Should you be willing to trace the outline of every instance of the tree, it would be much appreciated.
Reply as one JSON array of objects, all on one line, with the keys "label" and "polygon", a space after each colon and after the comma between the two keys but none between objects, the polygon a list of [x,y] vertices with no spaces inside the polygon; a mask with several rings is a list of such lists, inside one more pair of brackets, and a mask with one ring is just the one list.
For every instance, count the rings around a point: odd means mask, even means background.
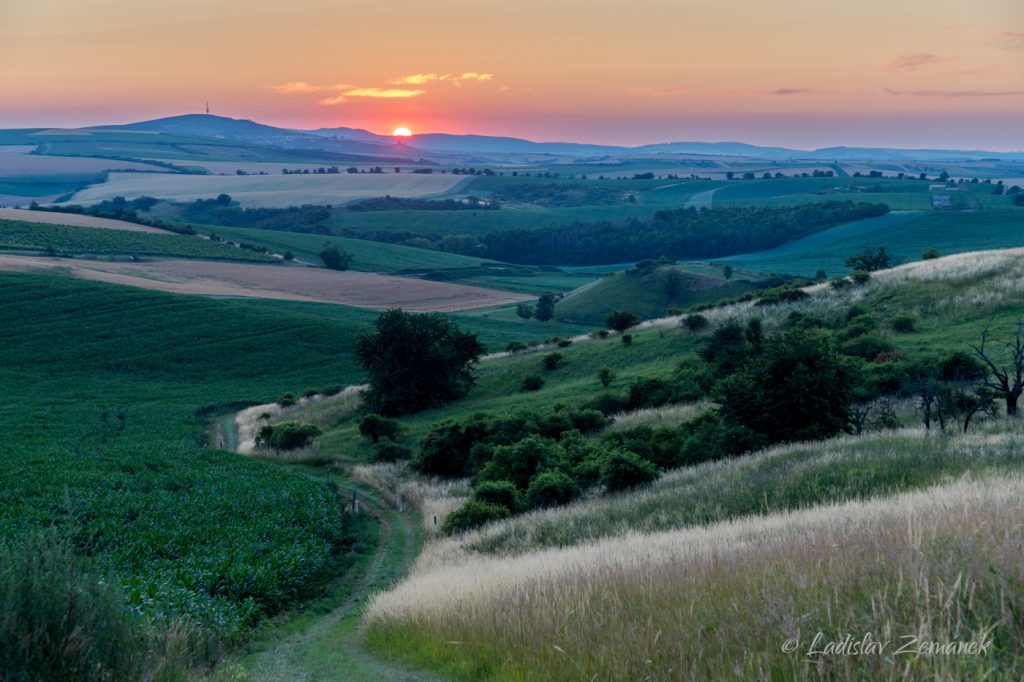
[{"label": "tree", "polygon": [[664,272],[661,279],[666,296],[671,299],[676,297],[681,291],[684,280],[683,275],[674,267],[668,267]]},{"label": "tree", "polygon": [[528,322],[534,315],[534,307],[527,303],[519,303],[516,308],[516,312],[517,316],[524,320],[524,323]]},{"label": "tree", "polygon": [[352,259],[351,255],[343,250],[333,243],[326,243],[323,249],[319,255],[326,268],[342,271],[347,269]]},{"label": "tree", "polygon": [[463,331],[452,321],[438,314],[414,314],[395,309],[383,312],[374,323],[374,330],[362,333],[356,344],[356,356],[367,371],[370,388],[365,395],[365,402],[378,413],[388,417],[416,412],[463,397],[471,388],[475,380],[473,366],[485,350],[476,335]]},{"label": "tree", "polygon": [[723,421],[728,425],[749,430],[764,437],[769,442],[781,442],[827,438],[843,431],[850,425],[853,390],[860,376],[856,360],[843,356],[836,351],[829,336],[823,333],[794,330],[768,338],[762,343],[762,352],[752,357],[734,374],[721,382],[716,391]]},{"label": "tree", "polygon": [[723,276],[726,280],[731,280],[734,274],[734,270],[732,266],[728,265],[724,265],[722,270]]},{"label": "tree", "polygon": [[383,417],[378,414],[369,414],[358,421],[358,429],[360,434],[369,439],[372,443],[376,444],[383,439],[388,439],[394,441],[398,440],[401,431],[401,427],[397,421]]},{"label": "tree", "polygon": [[597,377],[603,387],[607,389],[614,380],[616,375],[609,367],[601,367],[597,373]]},{"label": "tree", "polygon": [[606,318],[605,323],[608,328],[620,332],[622,332],[634,326],[639,322],[639,318],[633,313],[626,311],[617,311],[612,313]]},{"label": "tree", "polygon": [[928,260],[940,258],[941,254],[937,249],[933,248],[929,248],[922,252],[922,260]]},{"label": "tree", "polygon": [[1024,321],[1017,321],[1014,337],[1004,343],[1004,348],[1009,351],[1011,362],[1011,368],[1005,368],[998,366],[986,347],[989,336],[989,326],[982,331],[980,344],[972,347],[976,355],[988,368],[990,375],[984,380],[983,385],[1005,400],[1007,416],[1016,416],[1018,412],[1018,401],[1024,389]]},{"label": "tree", "polygon": [[866,249],[862,254],[850,257],[845,260],[846,267],[855,271],[860,271],[871,272],[891,267],[891,259],[884,246],[877,249],[871,248]]},{"label": "tree", "polygon": [[554,294],[548,293],[544,293],[538,300],[534,313],[534,317],[539,321],[543,323],[547,323],[553,318],[555,305],[556,300]]}]

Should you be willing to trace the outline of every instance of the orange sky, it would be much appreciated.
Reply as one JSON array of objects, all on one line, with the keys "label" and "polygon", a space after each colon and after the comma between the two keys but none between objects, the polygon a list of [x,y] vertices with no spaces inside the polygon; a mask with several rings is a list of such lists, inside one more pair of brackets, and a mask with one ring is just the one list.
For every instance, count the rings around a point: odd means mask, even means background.
[{"label": "orange sky", "polygon": [[359,2],[316,0],[2,0],[0,7],[0,127],[80,125],[200,111],[208,98],[214,113],[297,127],[345,125],[386,132],[402,124],[414,130],[516,135],[533,138],[633,144],[671,140],[735,140],[806,147],[846,144],[1024,149],[1024,14],[1018,0],[860,0],[852,3],[811,0],[518,0],[506,3],[471,0],[364,0]]}]

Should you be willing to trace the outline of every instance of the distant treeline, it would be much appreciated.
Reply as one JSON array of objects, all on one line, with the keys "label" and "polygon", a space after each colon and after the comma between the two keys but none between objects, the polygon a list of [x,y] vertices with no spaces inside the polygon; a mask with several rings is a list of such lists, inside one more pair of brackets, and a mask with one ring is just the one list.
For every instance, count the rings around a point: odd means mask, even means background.
[{"label": "distant treeline", "polygon": [[437,200],[394,197],[387,195],[363,200],[347,205],[348,210],[358,212],[408,210],[443,211],[466,210],[496,210],[500,208],[500,204],[496,201],[490,201],[471,196],[461,200],[449,199]]},{"label": "distant treeline", "polygon": [[635,201],[635,195],[623,191],[620,187],[591,183],[523,183],[507,185],[494,190],[493,195],[496,199],[510,203],[526,203],[549,208],[562,208],[595,205],[610,205]]},{"label": "distant treeline", "polygon": [[141,197],[131,200],[127,200],[123,197],[117,197],[89,206],[85,206],[74,204],[64,204],[42,207],[33,201],[29,210],[84,215],[119,220],[155,227],[182,234],[196,234],[191,225],[180,225],[167,222],[159,218],[150,216],[144,213],[161,201],[152,197]]},{"label": "distant treeline", "polygon": [[666,256],[690,259],[708,259],[771,248],[839,224],[885,215],[890,209],[884,204],[831,201],[783,207],[746,207],[707,209],[686,208],[660,211],[649,221],[634,221],[618,224],[607,222],[537,230],[519,229],[493,232],[482,237],[488,258],[519,264],[594,264],[632,261]]},{"label": "distant treeline", "polygon": [[307,205],[284,208],[243,208],[233,205],[230,195],[223,194],[214,199],[198,200],[179,207],[179,219],[189,222],[218,226],[282,230],[304,233],[330,234],[324,223],[330,216],[330,208],[325,206]]}]

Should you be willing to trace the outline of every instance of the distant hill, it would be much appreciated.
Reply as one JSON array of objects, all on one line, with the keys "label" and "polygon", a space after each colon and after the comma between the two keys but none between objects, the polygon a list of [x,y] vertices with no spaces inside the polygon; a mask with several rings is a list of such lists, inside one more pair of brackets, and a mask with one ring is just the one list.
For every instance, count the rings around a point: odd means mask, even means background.
[{"label": "distant hill", "polygon": [[750,278],[738,276],[730,280],[725,279],[720,269],[709,265],[666,265],[640,271],[635,268],[614,273],[570,293],[556,305],[555,314],[557,319],[576,323],[601,326],[608,315],[616,311],[629,311],[643,319],[650,319],[665,316],[670,308],[684,309],[691,306],[741,294],[753,288],[755,283]]}]

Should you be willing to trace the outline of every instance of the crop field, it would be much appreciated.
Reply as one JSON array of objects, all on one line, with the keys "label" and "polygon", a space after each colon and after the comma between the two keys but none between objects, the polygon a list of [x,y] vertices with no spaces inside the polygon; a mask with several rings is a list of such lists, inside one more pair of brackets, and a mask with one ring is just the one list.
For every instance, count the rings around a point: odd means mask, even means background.
[{"label": "crop field", "polygon": [[866,248],[885,247],[897,263],[918,260],[925,249],[934,248],[947,255],[980,249],[1010,248],[1024,246],[1024,210],[1006,209],[969,212],[894,212],[885,216],[835,227],[767,251],[722,258],[721,262],[756,271],[812,276],[820,269],[831,275],[847,272],[843,261],[846,257],[860,253]]},{"label": "crop field", "polygon": [[95,174],[108,171],[121,170],[156,172],[166,172],[166,169],[153,165],[132,161],[82,157],[66,157],[23,154],[0,153],[0,178],[11,176],[37,176],[79,174]]},{"label": "crop field", "polygon": [[0,270],[19,272],[47,272],[165,292],[201,295],[320,302],[375,309],[402,308],[413,312],[442,311],[447,312],[504,305],[530,299],[528,295],[460,285],[348,271],[342,272],[318,268],[187,260],[165,260],[146,263],[132,263],[77,259],[0,255]]},{"label": "crop field", "polygon": [[4,391],[0,398],[0,424],[5,434],[0,534],[6,539],[34,528],[54,527],[71,539],[83,554],[92,554],[123,588],[127,603],[160,625],[179,615],[230,641],[259,618],[315,593],[320,580],[345,569],[359,550],[361,521],[341,514],[332,489],[299,473],[202,447],[207,417],[239,401],[268,402],[285,393],[361,381],[360,372],[347,351],[361,326],[292,312],[284,313],[243,303],[162,294],[60,277],[0,273],[0,339],[6,358],[0,369]]},{"label": "crop field", "polygon": [[361,199],[389,195],[397,197],[429,197],[454,192],[466,183],[466,178],[444,174],[363,174],[235,176],[189,175],[155,175],[128,173],[111,173],[107,182],[83,190],[72,198],[73,203],[90,204],[120,196],[130,199],[145,196],[178,201],[213,198],[222,193],[228,194],[244,207],[285,207],[307,204],[338,205]]},{"label": "crop field", "polygon": [[164,235],[169,234],[166,230],[130,222],[79,214],[29,210],[25,209],[0,208],[0,219],[10,221],[105,229],[111,229]]},{"label": "crop field", "polygon": [[4,201],[4,205],[27,205],[34,200],[45,202],[77,191],[94,183],[102,183],[106,176],[102,174],[69,174],[55,175],[16,175],[0,177],[0,195],[10,196]]},{"label": "crop field", "polygon": [[84,254],[93,255],[154,256],[264,262],[275,262],[273,258],[253,251],[233,247],[192,236],[179,235],[155,230],[156,234],[146,232],[109,229],[95,229],[52,224],[8,220],[0,218],[0,250],[38,252],[75,256]]}]

